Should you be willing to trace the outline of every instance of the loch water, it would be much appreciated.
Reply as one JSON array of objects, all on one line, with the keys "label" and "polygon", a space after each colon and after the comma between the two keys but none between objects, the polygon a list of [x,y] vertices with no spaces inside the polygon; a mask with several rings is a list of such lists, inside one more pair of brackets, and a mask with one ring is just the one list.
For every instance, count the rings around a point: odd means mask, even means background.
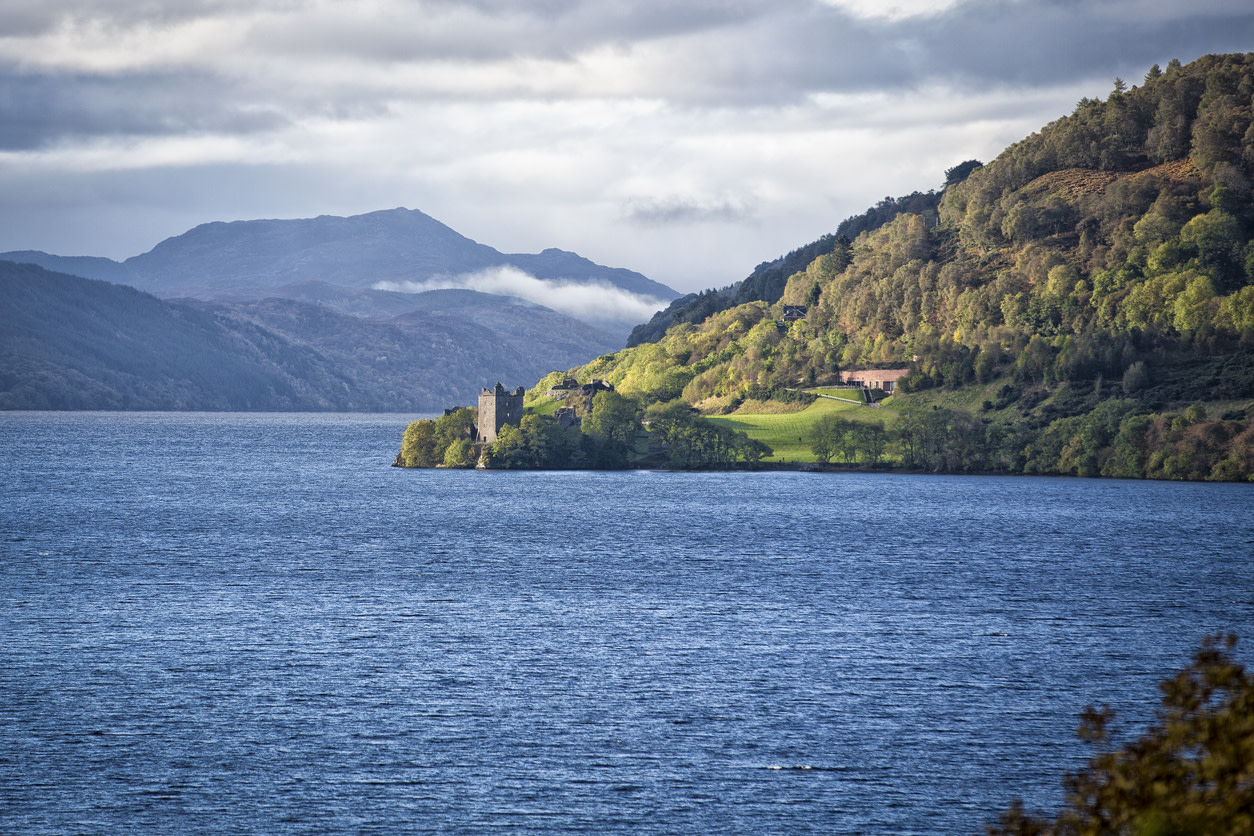
[{"label": "loch water", "polygon": [[390,469],[408,415],[5,413],[0,426],[0,832],[30,834],[262,834],[581,833],[975,834],[1016,796],[1042,810],[1062,803],[1061,776],[1089,754],[1073,733],[1085,705],[1110,703],[1130,734],[1151,720],[1160,678],[1185,665],[1205,634],[1235,630],[1248,663],[1254,636],[1254,486],[1061,479],[797,473],[523,473]]}]

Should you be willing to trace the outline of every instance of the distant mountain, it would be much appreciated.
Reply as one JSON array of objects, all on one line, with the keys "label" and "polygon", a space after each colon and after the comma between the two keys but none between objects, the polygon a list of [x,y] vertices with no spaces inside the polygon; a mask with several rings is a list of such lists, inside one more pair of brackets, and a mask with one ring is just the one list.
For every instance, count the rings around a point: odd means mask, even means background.
[{"label": "distant mountain", "polygon": [[350,288],[373,288],[382,283],[401,285],[475,273],[503,266],[513,267],[538,279],[606,284],[666,303],[680,295],[672,289],[628,269],[604,267],[574,253],[549,248],[538,254],[505,254],[470,239],[420,211],[400,208],[349,217],[322,216],[297,220],[257,220],[206,223],[161,242],[149,252],[118,262],[101,258],[56,256],[34,251],[2,253],[0,259],[32,263],[54,271],[131,285],[164,298],[238,299],[260,298],[285,287],[317,281]]},{"label": "distant mountain", "polygon": [[[347,315],[328,305],[275,298],[235,304],[190,300],[162,300],[133,288],[49,271],[33,265],[0,261],[0,409],[78,409],[433,412],[448,406],[473,404],[480,388],[500,380],[510,386],[532,382],[552,370],[565,369],[616,348],[616,340],[564,315],[510,298],[456,289],[404,295],[417,306],[395,317],[375,308],[373,318]],[[340,306],[351,306],[351,296],[321,287]],[[385,305],[389,295],[370,291],[363,297],[372,305]]]}]

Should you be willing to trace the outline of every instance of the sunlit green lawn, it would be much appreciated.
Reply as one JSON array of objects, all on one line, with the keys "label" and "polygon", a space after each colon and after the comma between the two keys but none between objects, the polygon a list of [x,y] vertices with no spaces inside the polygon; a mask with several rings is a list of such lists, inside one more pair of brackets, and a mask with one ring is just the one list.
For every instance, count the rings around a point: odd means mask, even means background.
[{"label": "sunlit green lawn", "polygon": [[767,443],[775,452],[765,461],[815,462],[816,458],[811,448],[811,428],[818,419],[827,414],[839,414],[848,420],[877,421],[889,427],[896,421],[897,413],[887,409],[875,409],[826,398],[820,398],[802,412],[779,414],[740,414],[710,417],[710,421],[744,432],[751,438]]},{"label": "sunlit green lawn", "polygon": [[535,403],[527,408],[529,412],[541,415],[553,416],[558,408],[563,405],[563,401],[550,398],[541,398]]}]

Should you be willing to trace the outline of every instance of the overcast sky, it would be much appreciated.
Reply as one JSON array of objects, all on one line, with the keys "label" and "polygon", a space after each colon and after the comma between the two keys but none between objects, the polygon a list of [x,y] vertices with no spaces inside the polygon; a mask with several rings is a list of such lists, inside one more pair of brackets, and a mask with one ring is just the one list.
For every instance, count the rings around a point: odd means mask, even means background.
[{"label": "overcast sky", "polygon": [[348,215],[401,206],[422,210],[471,238],[510,253],[560,247],[612,266],[632,268],[684,292],[729,284],[762,262],[809,242],[886,196],[940,187],[945,169],[970,158],[989,161],[1005,146],[1068,112],[1082,96],[1106,97],[1116,76],[1138,85],[1152,64],[1254,49],[1254,3],[1245,0],[465,0],[5,0],[0,6],[0,248],[127,258],[201,222]]}]

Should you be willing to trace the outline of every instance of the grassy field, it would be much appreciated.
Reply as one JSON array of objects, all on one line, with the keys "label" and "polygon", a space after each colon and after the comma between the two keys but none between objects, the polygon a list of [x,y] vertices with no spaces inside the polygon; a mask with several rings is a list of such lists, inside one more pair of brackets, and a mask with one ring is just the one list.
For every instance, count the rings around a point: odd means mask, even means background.
[{"label": "grassy field", "polygon": [[803,411],[784,414],[743,414],[709,417],[712,422],[745,432],[751,438],[762,441],[772,447],[774,454],[765,461],[813,462],[817,459],[811,449],[810,430],[814,423],[824,415],[835,414],[850,420],[877,421],[890,428],[897,417],[896,413],[887,409],[872,409],[841,401],[821,398]]}]

